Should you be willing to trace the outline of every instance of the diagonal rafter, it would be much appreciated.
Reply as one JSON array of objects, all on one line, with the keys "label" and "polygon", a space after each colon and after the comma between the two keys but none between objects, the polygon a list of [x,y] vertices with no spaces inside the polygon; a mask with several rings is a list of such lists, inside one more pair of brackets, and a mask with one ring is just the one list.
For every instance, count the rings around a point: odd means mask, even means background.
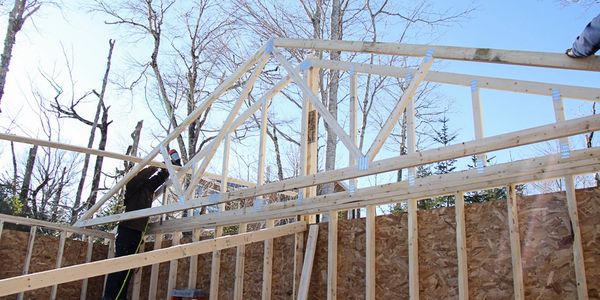
[{"label": "diagonal rafter", "polygon": [[429,71],[433,62],[433,58],[432,56],[433,52],[431,49],[424,58],[421,64],[415,73],[412,80],[394,109],[375,139],[367,154],[369,161],[373,161],[375,157],[391,133],[394,127],[416,92],[419,85],[423,80]]},{"label": "diagonal rafter", "polygon": [[246,84],[233,108],[232,108],[219,133],[207,148],[209,149],[207,152],[200,165],[194,174],[185,193],[185,199],[188,199],[192,196],[196,186],[202,177],[221,142],[229,131],[232,126],[237,115],[242,105],[247,98],[260,74],[262,73],[264,67],[268,61],[270,56],[270,53],[265,53],[256,67]]},{"label": "diagonal rafter", "polygon": [[329,112],[318,98],[309,88],[304,80],[300,77],[298,73],[276,48],[274,48],[273,55],[286,70],[288,74],[307,96],[310,101],[316,108],[325,121],[334,131],[350,152],[358,157],[362,156],[362,154],[346,133],[341,127],[337,121]]}]

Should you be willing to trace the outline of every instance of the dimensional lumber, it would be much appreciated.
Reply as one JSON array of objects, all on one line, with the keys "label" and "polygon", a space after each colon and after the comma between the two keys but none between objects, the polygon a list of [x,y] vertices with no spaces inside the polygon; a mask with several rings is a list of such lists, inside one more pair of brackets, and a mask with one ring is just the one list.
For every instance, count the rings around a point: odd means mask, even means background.
[{"label": "dimensional lumber", "polygon": [[209,97],[183,120],[177,128],[176,128],[158,145],[137,165],[132,168],[127,174],[87,211],[82,215],[79,221],[89,219],[97,210],[132,178],[158,154],[161,145],[165,146],[179,135],[207,109],[235,82],[241,78],[245,72],[262,57],[266,47],[266,43],[250,58],[244,63],[237,68],[235,72],[223,81]]},{"label": "dimensional lumber", "polygon": [[[409,293],[410,299],[419,299],[419,260],[418,231],[418,212],[417,201],[408,201],[407,206],[408,219],[407,222],[407,229],[408,259]],[[415,109],[414,100],[409,102],[406,109],[407,145],[407,153],[415,153],[417,141],[416,132]],[[409,181],[416,178],[417,171],[415,167],[410,167],[408,170]]]},{"label": "dimensional lumber", "polygon": [[72,266],[0,280],[0,297],[16,293],[81,279],[159,263],[228,248],[243,244],[247,244],[305,231],[307,226],[305,222],[297,222],[289,224],[233,236],[229,236],[187,244],[180,245],[148,252]]},{"label": "dimensional lumber", "polygon": [[464,208],[465,204],[463,192],[458,192],[455,197],[455,208],[456,230],[456,242],[458,262],[458,279],[459,299],[464,300],[469,298],[468,278],[467,255],[467,248],[466,244],[467,240],[465,225],[465,217]]},{"label": "dimensional lumber", "polygon": [[316,248],[318,233],[319,225],[311,225],[309,230],[306,249],[302,271],[302,274],[298,290],[298,300],[306,300],[308,296],[308,292],[309,288],[313,265]]},{"label": "dimensional lumber", "polygon": [[56,223],[40,220],[30,218],[26,218],[15,216],[10,215],[0,214],[0,222],[5,222],[20,225],[36,226],[43,227],[60,231],[64,231],[78,234],[91,235],[102,238],[114,240],[115,236],[113,234],[98,230],[83,228],[76,227],[64,224]]},{"label": "dimensional lumber", "polygon": [[284,218],[292,215],[316,213],[323,213],[332,209],[339,210],[374,204],[378,205],[407,200],[414,201],[421,199],[444,195],[453,194],[458,190],[467,191],[498,187],[513,183],[529,182],[544,179],[560,177],[569,174],[573,175],[594,172],[600,169],[600,148],[593,148],[584,150],[572,151],[570,158],[562,158],[558,155],[553,155],[501,164],[487,167],[485,173],[480,173],[476,170],[470,170],[416,179],[413,188],[409,189],[408,183],[400,182],[360,189],[353,193],[345,192],[323,195],[303,200],[301,204],[292,201],[269,204],[259,212],[240,210],[228,211],[217,217],[208,215],[190,217],[183,220],[165,220],[161,226],[154,225],[150,227],[150,232],[167,232],[187,230],[201,226],[227,225],[243,222],[252,222],[267,218]]},{"label": "dimensional lumber", "polygon": [[[562,95],[567,98],[577,99],[581,100],[600,101],[600,89],[596,88],[550,83],[509,79],[493,77],[436,71],[429,71],[423,81],[464,86],[467,87],[471,86],[472,81],[476,80],[479,88],[547,96],[552,96],[552,89],[559,89]],[[328,69],[385,76],[402,78],[414,73],[414,69],[383,65],[376,65],[339,61],[307,59],[313,66]]]},{"label": "dimensional lumber", "polygon": [[521,300],[525,299],[524,294],[523,274],[522,267],[521,251],[520,234],[518,212],[518,206],[516,188],[514,184],[509,184],[507,187],[507,211],[508,209],[507,217],[509,228],[509,233],[511,252],[512,271],[513,277],[513,283],[515,300]]},{"label": "dimensional lumber", "polygon": [[486,137],[478,141],[465,142],[448,146],[371,162],[367,170],[359,170],[354,167],[349,167],[285,180],[280,182],[268,183],[259,187],[234,191],[224,194],[220,194],[218,200],[210,203],[207,197],[190,200],[183,204],[177,203],[104,217],[78,221],[77,226],[89,226],[136,218],[178,211],[198,207],[209,204],[222,203],[245,198],[253,198],[261,195],[320,184],[335,181],[370,175],[395,170],[482,153],[535,143],[588,132],[600,130],[600,118],[596,116],[588,116],[557,123],[551,124],[494,136]]},{"label": "dimensional lumber", "polygon": [[562,53],[550,53],[527,51],[507,50],[483,48],[471,48],[435,45],[423,45],[376,42],[315,40],[299,39],[277,38],[274,41],[274,46],[291,49],[308,49],[334,51],[359,52],[367,53],[406,56],[416,56],[420,57],[424,56],[429,49],[435,49],[436,58],[442,59],[483,62],[487,63],[519,65],[594,71],[600,71],[600,56],[593,56],[583,59],[573,59],[568,57]]},{"label": "dimensional lumber", "polygon": [[376,226],[375,222],[376,212],[376,205],[368,205],[366,208],[366,254],[365,260],[366,264],[365,269],[365,291],[366,299],[371,300],[375,300],[376,280],[376,247],[375,236]]}]

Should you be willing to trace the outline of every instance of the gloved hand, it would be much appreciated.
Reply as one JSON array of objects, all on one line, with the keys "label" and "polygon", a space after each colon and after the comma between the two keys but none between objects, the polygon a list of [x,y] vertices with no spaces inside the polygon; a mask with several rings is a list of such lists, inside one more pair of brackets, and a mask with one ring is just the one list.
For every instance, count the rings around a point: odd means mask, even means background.
[{"label": "gloved hand", "polygon": [[572,48],[570,48],[566,50],[565,53],[568,56],[572,58],[577,58],[579,57],[574,55],[576,54],[574,54]]},{"label": "gloved hand", "polygon": [[181,166],[181,159],[178,153],[175,149],[171,149],[170,151],[169,149],[169,153],[171,160],[172,165]]}]

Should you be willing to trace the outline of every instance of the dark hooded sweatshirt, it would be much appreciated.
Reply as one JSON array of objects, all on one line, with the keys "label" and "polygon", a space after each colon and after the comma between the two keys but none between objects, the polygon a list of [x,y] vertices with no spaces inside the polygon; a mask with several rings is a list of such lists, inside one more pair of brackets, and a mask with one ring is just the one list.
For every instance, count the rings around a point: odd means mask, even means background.
[{"label": "dark hooded sweatshirt", "polygon": [[[124,203],[126,207],[124,211],[128,212],[151,207],[154,193],[167,179],[169,175],[168,170],[150,166],[143,169],[127,183]],[[122,221],[119,225],[142,232],[144,231],[149,218],[146,217],[135,219]]]}]

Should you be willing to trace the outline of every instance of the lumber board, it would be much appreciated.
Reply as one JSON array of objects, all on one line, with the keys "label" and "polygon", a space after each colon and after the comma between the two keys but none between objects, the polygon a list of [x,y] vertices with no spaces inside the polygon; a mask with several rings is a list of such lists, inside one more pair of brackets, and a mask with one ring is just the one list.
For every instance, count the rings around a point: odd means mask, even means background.
[{"label": "lumber board", "polygon": [[53,285],[96,276],[159,263],[228,248],[243,244],[247,244],[292,234],[306,230],[306,222],[297,222],[289,224],[238,235],[222,237],[214,239],[179,245],[143,253],[109,259],[72,266],[4,279],[0,280],[0,296],[3,296]]},{"label": "lumber board", "polygon": [[[300,162],[300,173],[302,176],[311,175],[317,173],[318,132],[319,128],[318,123],[318,112],[310,100],[306,91],[303,91],[303,96],[301,122],[301,127]],[[318,93],[319,79],[319,70],[314,68],[307,68],[303,73],[307,84],[313,93]],[[307,187],[302,190],[303,194],[299,194],[298,198],[301,202],[301,197],[312,197],[316,195],[316,186]],[[315,223],[315,216],[299,216],[299,218],[311,223]]]},{"label": "lumber board", "polygon": [[[143,268],[139,268],[132,270],[133,274],[132,282],[133,282],[131,297],[132,300],[139,300],[140,298],[141,287],[142,279]],[[144,251],[144,244],[142,244],[138,249],[138,253],[143,253]]]},{"label": "lumber board", "polygon": [[[419,299],[419,265],[418,228],[418,224],[417,201],[408,201],[407,205],[408,221],[407,227],[408,233],[408,254],[409,276],[409,295],[410,299]],[[407,127],[407,153],[415,153],[417,146],[415,114],[415,102],[412,98],[406,109]],[[409,177],[416,178],[416,167],[408,167]]]},{"label": "lumber board", "polygon": [[425,45],[389,43],[383,42],[343,41],[334,41],[311,39],[300,39],[276,38],[274,41],[274,46],[292,49],[306,49],[368,53],[405,56],[424,56],[428,49],[435,48],[436,58],[443,59],[517,65],[567,69],[595,71],[600,71],[600,56],[593,56],[583,59],[573,59],[568,57],[562,53],[553,53],[496,49],[484,48],[471,48],[436,45]]},{"label": "lumber board", "polygon": [[308,297],[308,292],[310,284],[310,279],[312,274],[312,270],[316,248],[319,225],[310,225],[307,242],[304,260],[300,282],[298,290],[298,300],[306,300]]},{"label": "lumber board", "polygon": [[[64,247],[65,245],[67,232],[65,231],[61,231],[56,261],[55,268],[59,268],[62,267],[62,263],[64,251]],[[52,288],[50,298],[51,300],[55,300],[56,299],[57,291],[57,285],[53,285]]]},{"label": "lumber board", "polygon": [[270,43],[266,43],[250,58],[238,67],[235,72],[223,81],[207,99],[184,119],[177,128],[176,128],[143,159],[140,163],[135,166],[116,184],[108,191],[89,209],[81,216],[79,220],[85,220],[91,218],[98,209],[130,180],[158,154],[160,146],[166,146],[172,140],[178,136],[207,109],[228,89],[237,81],[242,77],[242,75],[262,57],[267,47]]},{"label": "lumber board", "polygon": [[[85,262],[88,263],[91,261],[93,248],[93,240],[91,236],[87,236],[87,246]],[[84,300],[88,297],[87,296],[88,278],[84,278],[82,281],[82,284],[80,296],[80,300]]]},{"label": "lumber board", "polygon": [[338,274],[337,270],[338,262],[337,264],[338,246],[338,211],[329,211],[328,234],[328,247],[327,252],[328,256],[327,263],[327,300],[333,300],[337,299],[337,280]]},{"label": "lumber board", "polygon": [[523,270],[522,265],[520,236],[518,212],[518,206],[516,188],[514,184],[509,184],[507,187],[507,208],[508,212],[507,217],[509,228],[509,234],[511,250],[511,256],[514,292],[515,300],[525,300],[524,293]]},{"label": "lumber board", "polygon": [[[481,140],[484,136],[484,128],[482,107],[480,97],[480,91],[479,84],[475,79],[471,83],[472,112],[473,114],[475,140]],[[487,165],[487,157],[485,153],[477,154],[476,158],[480,160],[482,164],[482,167]]]},{"label": "lumber board", "polygon": [[[190,258],[188,282],[188,289],[195,289],[196,287],[198,268],[198,256],[191,256]],[[200,240],[200,236],[201,232],[200,229],[194,229],[192,232],[192,242],[196,242]]]},{"label": "lumber board", "polygon": [[432,57],[426,56],[422,61],[415,73],[407,88],[404,91],[400,99],[387,119],[373,142],[367,154],[369,161],[373,161],[375,157],[387,139],[410,102],[412,102],[417,89],[429,71],[432,65],[434,60]]},{"label": "lumber board", "polygon": [[[244,278],[245,256],[245,245],[239,245],[236,250],[236,264],[235,271],[234,294],[234,300],[239,300],[243,299],[243,288]],[[247,229],[247,224],[239,224],[239,230],[238,234],[246,233]]]},{"label": "lumber board", "polygon": [[[149,299],[157,299],[157,289],[158,285],[159,267],[160,267],[159,263],[154,263],[156,264],[152,264],[151,269],[150,281],[149,294]],[[155,235],[154,246],[154,251],[158,251],[157,250],[162,248],[162,243],[164,236],[163,234],[157,234]]]},{"label": "lumber board", "polygon": [[15,216],[10,215],[0,214],[0,221],[20,225],[37,226],[51,229],[70,232],[80,234],[88,235],[92,235],[100,238],[111,239],[115,238],[114,234],[108,233],[103,231],[91,229],[77,227],[65,224],[56,223],[40,220],[30,218],[26,218]]},{"label": "lumber board", "polygon": [[266,206],[259,212],[240,210],[229,211],[220,215],[218,219],[211,216],[197,216],[188,218],[184,220],[166,221],[160,226],[153,227],[150,231],[163,232],[169,232],[194,227],[234,224],[242,222],[251,222],[267,218],[283,218],[294,215],[326,212],[333,209],[338,210],[352,208],[374,204],[384,204],[407,200],[412,201],[444,195],[453,194],[458,190],[466,192],[476,190],[499,187],[512,183],[530,182],[548,178],[555,178],[565,174],[583,174],[596,171],[599,167],[600,155],[600,148],[594,148],[574,151],[569,158],[562,158],[558,155],[552,155],[490,166],[486,168],[486,172],[479,174],[476,169],[416,179],[414,186],[410,189],[407,182],[400,182],[360,189],[353,193],[343,192],[318,196],[311,198],[304,199],[300,205],[294,201],[290,202],[273,203]]},{"label": "lumber board", "polygon": [[327,109],[314,93],[308,86],[304,80],[302,80],[298,74],[287,60],[281,54],[276,48],[273,55],[286,70],[293,80],[300,88],[311,103],[317,110],[323,119],[336,134],[349,151],[360,157],[361,155],[360,150],[352,142],[350,138],[341,127],[336,119],[331,115]]},{"label": "lumber board", "polygon": [[295,234],[294,239],[294,253],[293,288],[293,292],[292,299],[297,299],[299,287],[301,279],[302,271],[303,259],[305,251],[304,236],[304,232],[300,232]]},{"label": "lumber board", "polygon": [[[176,288],[177,283],[178,263],[178,259],[173,259],[169,261],[169,269],[167,287],[167,297],[171,297],[171,291]],[[181,232],[176,232],[178,233],[174,233],[171,237],[172,241],[172,246],[175,247],[180,244],[181,234]]]},{"label": "lumber board", "polygon": [[375,222],[376,212],[376,205],[368,205],[366,208],[366,256],[365,263],[366,261],[365,272],[365,291],[366,299],[370,300],[374,300],[376,295],[376,246],[375,242],[376,226]]},{"label": "lumber board", "polygon": [[468,279],[467,255],[465,218],[464,208],[465,204],[463,192],[458,192],[455,197],[455,207],[456,229],[456,241],[458,264],[458,288],[459,292],[458,299],[465,300],[469,298]]},{"label": "lumber board", "polygon": [[[33,248],[35,240],[37,228],[37,226],[33,225],[35,226],[31,226],[29,236],[28,245],[24,263],[22,274],[24,274],[24,275],[29,273],[30,264],[33,251]],[[24,291],[20,291],[20,292],[17,296],[17,300],[23,300],[24,298]]]},{"label": "lumber board", "polygon": [[[457,85],[469,87],[472,81],[476,80],[480,88],[520,93],[548,96],[552,96],[552,90],[558,88],[564,97],[581,100],[600,101],[600,88],[589,87],[521,80],[494,77],[436,71],[429,71],[423,80],[430,82]],[[383,65],[375,65],[351,62],[309,59],[310,63],[316,67],[344,71],[350,71],[369,74],[401,78],[414,73],[414,69]]]},{"label": "lumber board", "polygon": [[[273,249],[273,239],[265,239],[264,244],[263,261],[262,288],[261,299],[266,300],[271,299],[272,285]],[[274,220],[270,219],[266,221],[265,228],[269,229],[274,227]]]},{"label": "lumber board", "polygon": [[[223,203],[239,199],[255,197],[266,194],[347,179],[407,168],[430,163],[488,152],[529,144],[592,131],[600,130],[600,116],[594,115],[566,121],[484,138],[478,141],[465,142],[448,146],[381,160],[370,163],[370,167],[365,170],[357,170],[354,166],[285,180],[280,182],[268,183],[259,187],[235,191],[220,195],[216,203]],[[182,204],[172,204],[99,218],[95,218],[91,220],[80,221],[80,226],[87,226],[103,224],[118,221],[178,211],[198,207],[209,204],[207,197],[201,197]],[[156,224],[150,227],[155,228]]]}]

